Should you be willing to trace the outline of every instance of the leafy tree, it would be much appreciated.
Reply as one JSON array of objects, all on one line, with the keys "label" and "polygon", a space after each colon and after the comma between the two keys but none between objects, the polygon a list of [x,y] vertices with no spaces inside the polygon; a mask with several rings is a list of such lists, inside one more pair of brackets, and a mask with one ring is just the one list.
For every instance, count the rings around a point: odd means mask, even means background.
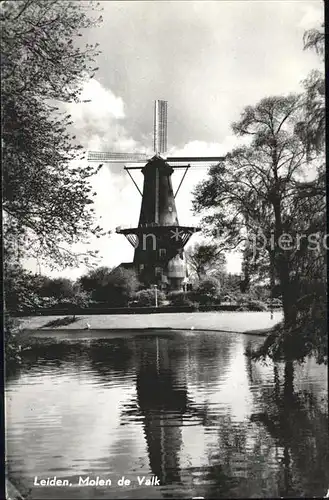
[{"label": "leafy tree", "polygon": [[5,308],[8,313],[18,313],[29,310],[52,307],[58,305],[70,305],[75,307],[79,306],[83,307],[88,304],[88,294],[82,290],[78,283],[74,283],[72,280],[65,278],[57,278],[53,279],[45,276],[34,274],[26,270],[21,266],[10,266],[8,269],[5,293]]},{"label": "leafy tree", "polygon": [[112,271],[109,277],[107,288],[108,292],[107,300],[112,304],[121,306],[127,306],[129,301],[140,286],[140,284],[135,270],[131,269],[126,269],[120,266]]},{"label": "leafy tree", "polygon": [[112,270],[107,267],[101,267],[90,271],[85,275],[80,278],[79,282],[83,290],[90,293],[92,300],[112,306],[125,306],[132,297],[140,285],[135,271],[133,270],[123,268],[120,266]]},{"label": "leafy tree", "polygon": [[60,278],[50,279],[49,277],[43,285],[40,291],[41,295],[50,298],[57,307],[63,307],[75,310],[79,308],[84,308],[89,305],[90,297],[89,293],[82,289],[81,284],[79,282],[74,282],[67,278]]},{"label": "leafy tree", "polygon": [[225,273],[224,278],[221,283],[222,287],[222,293],[225,294],[232,294],[232,295],[237,293],[240,292],[241,288],[241,278],[240,274]]},{"label": "leafy tree", "polygon": [[56,301],[55,299],[45,294],[44,291],[49,285],[50,279],[43,276],[36,275],[26,270],[21,266],[17,264],[17,265],[6,266],[6,280],[4,294],[5,309],[7,313],[16,313],[54,305]]},{"label": "leafy tree", "polygon": [[84,254],[75,254],[72,250],[72,245],[87,238],[91,234],[101,235],[101,228],[95,224],[92,206],[94,196],[88,180],[98,169],[86,166],[81,146],[69,132],[70,119],[60,103],[77,102],[84,81],[95,74],[94,60],[97,55],[96,47],[88,45],[82,49],[76,42],[82,31],[97,25],[101,19],[92,17],[93,4],[87,5],[83,2],[51,0],[46,2],[42,0],[1,1],[0,16],[1,23],[2,131],[3,193],[5,258],[12,254],[20,258],[25,255],[49,258],[52,264],[72,265],[88,257]]},{"label": "leafy tree", "polygon": [[223,271],[226,261],[225,257],[222,252],[222,251],[216,243],[198,243],[186,251],[186,255],[187,263],[190,268],[196,275],[199,280],[210,274],[220,275]]},{"label": "leafy tree", "polygon": [[7,375],[19,365],[22,363],[22,359],[21,355],[22,347],[16,335],[20,332],[18,320],[13,318],[6,313],[4,324],[4,336],[6,340],[5,345],[5,371]]},{"label": "leafy tree", "polygon": [[316,53],[324,58],[325,48],[325,39],[324,24],[322,24],[321,29],[316,29],[314,28],[306,31],[303,38],[304,46],[304,50],[310,49],[315,50]]},{"label": "leafy tree", "polygon": [[79,280],[83,289],[89,292],[93,292],[98,288],[104,286],[106,283],[107,278],[111,272],[111,268],[104,266],[98,268],[90,270],[87,274],[82,276]]},{"label": "leafy tree", "polygon": [[[312,164],[304,141],[294,130],[303,110],[304,96],[292,95],[284,97],[272,97],[263,99],[255,106],[248,106],[243,112],[240,120],[232,126],[237,135],[248,135],[251,139],[250,145],[235,149],[228,155],[225,163],[211,168],[208,179],[196,189],[194,204],[197,211],[211,209],[212,213],[204,221],[216,229],[221,228],[227,241],[234,243],[258,237],[261,233],[264,247],[259,253],[266,260],[268,273],[271,268],[279,282],[283,303],[285,331],[294,329],[298,321],[299,309],[298,302],[300,297],[299,290],[300,277],[298,271],[297,261],[303,259],[308,261],[317,249],[310,249],[307,243],[299,247],[293,244],[288,250],[282,243],[282,236],[287,233],[294,238],[300,233],[322,235],[324,230],[323,179],[319,174],[311,184],[304,181],[304,176],[309,170]],[[316,278],[311,275],[306,278],[311,281]],[[297,205],[300,218],[296,217]]]},{"label": "leafy tree", "polygon": [[263,99],[255,106],[248,106],[242,114],[240,121],[234,124],[233,129],[237,135],[248,135],[253,138],[251,145],[235,149],[228,155],[225,164],[212,168],[208,179],[200,185],[195,194],[195,209],[199,209],[216,207],[216,213],[207,218],[207,223],[221,225],[226,231],[227,236],[232,242],[244,235],[245,241],[251,235],[255,238],[261,230],[264,234],[269,259],[275,259],[275,267],[283,287],[285,316],[287,322],[292,321],[290,304],[289,275],[285,254],[277,252],[275,255],[269,244],[272,231],[274,236],[275,248],[279,249],[278,240],[285,231],[290,229],[288,222],[291,215],[290,211],[291,193],[299,174],[306,164],[305,148],[301,140],[293,133],[293,129],[290,125],[294,114],[299,110],[299,96],[291,95],[287,97],[275,97]]},{"label": "leafy tree", "polygon": [[[324,73],[314,69],[303,82],[305,91],[304,107],[305,111],[303,119],[295,128],[305,142],[309,151],[315,150],[318,154],[323,153],[325,144],[325,89],[325,84]],[[324,49],[325,42],[324,23],[321,29],[312,29],[305,32],[304,37],[304,50],[313,50],[321,57],[324,63]]]},{"label": "leafy tree", "polygon": [[74,284],[73,281],[67,278],[57,278],[53,279],[49,279],[44,284],[42,288],[42,293],[46,296],[53,297],[58,300],[69,299],[73,298],[75,294]]},{"label": "leafy tree", "polygon": [[219,298],[220,290],[220,285],[219,280],[214,277],[203,278],[199,283],[194,296],[199,302],[203,304],[212,304],[215,300]]},{"label": "leafy tree", "polygon": [[[211,169],[209,177],[195,192],[195,207],[197,211],[210,210],[210,215],[204,219],[210,226],[210,230],[223,231],[225,241],[232,245],[244,245],[244,251],[252,250],[254,266],[266,274],[272,274],[271,285],[282,294],[285,323],[274,331],[256,353],[256,357],[269,355],[275,359],[302,360],[313,353],[320,362],[327,362],[328,352],[326,333],[326,300],[325,281],[326,257],[323,243],[325,236],[325,176],[323,155],[325,140],[325,119],[324,78],[321,72],[314,72],[304,81],[304,94],[262,99],[258,105],[247,107],[233,129],[236,134],[250,137],[250,146],[235,149],[227,157],[226,163]],[[324,55],[324,33],[318,30],[311,30],[304,35],[304,49],[314,48],[319,55]],[[280,239],[287,232],[295,243],[289,249],[280,243]],[[259,231],[262,235],[264,247],[256,250],[254,245],[247,245],[254,242]],[[313,170],[313,180],[307,182],[304,175]],[[301,234],[303,238],[301,245],[298,238]]]}]

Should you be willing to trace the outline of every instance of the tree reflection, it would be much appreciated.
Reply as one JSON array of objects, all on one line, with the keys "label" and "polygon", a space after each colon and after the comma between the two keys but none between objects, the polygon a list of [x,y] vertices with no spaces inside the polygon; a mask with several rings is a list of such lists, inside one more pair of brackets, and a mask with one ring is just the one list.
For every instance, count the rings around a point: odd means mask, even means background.
[{"label": "tree reflection", "polygon": [[[263,379],[257,368],[257,364],[247,362],[246,370],[254,398],[254,405],[262,410],[251,415],[250,421],[238,422],[233,420],[230,415],[212,415],[207,424],[217,429],[217,443],[211,445],[209,455],[210,466],[204,470],[203,488],[197,492],[207,498],[294,497],[305,497],[324,496],[329,484],[328,427],[328,416],[320,407],[316,398],[307,391],[297,393],[294,388],[294,367],[292,363],[287,363],[281,368],[277,364],[273,366],[274,383]],[[280,371],[283,371],[283,381],[280,380]]]},{"label": "tree reflection", "polygon": [[297,393],[294,389],[294,368],[292,362],[286,362],[284,368],[284,374],[283,383],[280,382],[278,367],[274,365],[274,386],[262,385],[261,390],[261,398],[263,411],[252,415],[251,420],[264,427],[274,441],[276,446],[281,452],[279,484],[279,496],[323,496],[329,484],[328,425],[328,417],[320,408],[314,396],[308,392]]},{"label": "tree reflection", "polygon": [[24,358],[21,373],[27,371],[32,368],[51,367],[65,369],[65,365],[77,368],[87,368],[99,379],[105,382],[113,381],[113,376],[119,373],[123,376],[134,369],[136,361],[134,357],[134,350],[131,339],[127,338],[100,339],[90,340],[81,339],[63,340],[54,339],[50,338],[34,338],[31,344],[31,348],[24,353]]}]

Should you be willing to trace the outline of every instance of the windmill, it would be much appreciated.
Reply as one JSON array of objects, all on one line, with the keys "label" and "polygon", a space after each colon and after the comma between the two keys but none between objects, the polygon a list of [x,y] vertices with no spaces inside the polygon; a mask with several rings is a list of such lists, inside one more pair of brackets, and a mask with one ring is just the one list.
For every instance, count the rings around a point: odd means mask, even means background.
[{"label": "windmill", "polygon": [[[181,289],[186,275],[186,269],[183,250],[191,235],[200,230],[196,227],[179,225],[175,200],[189,168],[202,164],[209,165],[223,161],[225,157],[166,157],[167,143],[167,101],[156,100],[154,108],[154,156],[149,158],[147,154],[137,153],[89,152],[88,162],[115,163],[125,163],[124,167],[142,198],[141,208],[138,227],[126,229],[119,227],[115,230],[119,234],[123,234],[135,249],[133,264],[121,264],[125,267],[132,267],[136,269],[140,279],[146,286],[157,285],[161,288],[176,290]],[[175,169],[185,169],[181,180],[174,195],[171,176]],[[130,171],[138,168],[144,175],[143,191],[141,192]],[[143,167],[135,165],[143,162]]]}]

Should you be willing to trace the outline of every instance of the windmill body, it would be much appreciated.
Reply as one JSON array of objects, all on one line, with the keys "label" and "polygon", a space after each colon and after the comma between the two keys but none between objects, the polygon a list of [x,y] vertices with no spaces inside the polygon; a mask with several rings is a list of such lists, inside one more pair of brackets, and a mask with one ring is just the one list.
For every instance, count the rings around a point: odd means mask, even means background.
[{"label": "windmill body", "polygon": [[135,248],[134,259],[134,266],[138,272],[141,281],[146,285],[157,284],[160,288],[181,289],[186,275],[186,267],[184,258],[183,249],[192,234],[200,229],[193,227],[179,226],[171,177],[174,169],[160,156],[153,156],[141,170],[144,176],[144,180],[141,209],[138,227],[131,229],[117,229],[117,233],[124,234]]},{"label": "windmill body", "polygon": [[[155,101],[154,142],[155,155],[147,161],[146,155],[132,153],[128,155],[111,153],[89,153],[89,161],[125,162],[134,163],[147,162],[143,167],[125,167],[142,197],[141,208],[138,227],[126,229],[117,228],[116,232],[125,236],[135,249],[133,263],[122,266],[135,268],[141,281],[145,286],[158,285],[160,289],[180,290],[187,275],[183,249],[193,233],[198,232],[199,228],[179,225],[175,199],[181,185],[182,180],[175,195],[174,194],[171,177],[175,168],[185,168],[184,178],[192,162],[217,162],[223,159],[222,157],[208,158],[165,158],[159,155],[165,152],[167,145],[167,101]],[[140,191],[130,173],[132,169],[140,169],[144,177],[143,192]],[[191,162],[187,165],[179,165],[187,161]],[[170,163],[179,164],[174,168]]]}]

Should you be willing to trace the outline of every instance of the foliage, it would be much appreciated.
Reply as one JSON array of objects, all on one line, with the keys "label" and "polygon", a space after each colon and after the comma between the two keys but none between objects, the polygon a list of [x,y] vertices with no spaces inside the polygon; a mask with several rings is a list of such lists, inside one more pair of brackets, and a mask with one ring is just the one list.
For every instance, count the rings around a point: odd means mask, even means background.
[{"label": "foliage", "polygon": [[57,278],[53,279],[49,279],[46,281],[41,289],[41,293],[46,296],[51,297],[57,300],[70,299],[75,295],[75,291],[74,284],[70,279],[64,278]]},{"label": "foliage", "polygon": [[268,307],[263,301],[259,300],[249,300],[245,302],[245,307],[250,311],[267,311],[268,309]]},{"label": "foliage", "polygon": [[304,44],[304,50],[312,49],[320,56],[324,57],[325,49],[325,39],[324,24],[322,24],[321,30],[312,28],[314,29],[307,30],[304,34],[303,40]]},{"label": "foliage", "polygon": [[[315,151],[318,154],[323,153],[325,145],[325,119],[326,115],[325,100],[325,80],[323,72],[314,69],[308,76],[303,83],[305,91],[304,102],[304,108],[305,110],[303,119],[297,124],[296,131],[305,143],[309,152]],[[304,33],[304,50],[314,50],[324,61],[325,43],[324,23],[320,29],[313,29],[309,30]]]},{"label": "foliage", "polygon": [[239,274],[225,273],[224,274],[221,283],[222,290],[221,291],[222,295],[229,294],[234,294],[238,292],[240,292],[241,288],[240,286],[241,282],[241,277]]},{"label": "foliage", "polygon": [[216,274],[217,276],[222,273],[226,262],[225,257],[221,250],[216,243],[199,243],[186,250],[185,254],[186,254],[187,263],[192,272],[195,273],[199,280],[210,274]]},{"label": "foliage", "polygon": [[19,334],[19,322],[15,319],[6,314],[4,319],[4,338],[5,354],[5,358],[6,372],[10,371],[14,365],[15,366],[20,365],[22,361],[21,354],[22,348],[17,337],[18,332]]},{"label": "foliage", "polygon": [[51,278],[44,276],[31,273],[18,264],[16,265],[6,263],[5,268],[5,308],[8,313],[17,313],[29,311],[33,311],[40,308],[66,307],[70,306],[74,308],[79,307],[87,307],[89,300],[89,294],[82,290],[80,286],[67,278]]},{"label": "foliage", "polygon": [[309,154],[314,151],[318,154],[324,151],[325,143],[325,128],[326,124],[325,101],[325,81],[324,76],[319,70],[313,70],[304,81],[303,83],[305,91],[304,98],[304,115],[296,125],[296,132],[304,142],[307,148]]},{"label": "foliage", "polygon": [[113,270],[107,267],[101,267],[90,271],[85,275],[80,278],[79,282],[83,291],[90,293],[91,299],[96,302],[104,303],[110,306],[126,306],[140,285],[135,270],[127,269],[119,266]]},{"label": "foliage", "polygon": [[112,271],[112,269],[106,266],[102,266],[91,270],[86,274],[82,276],[79,280],[79,282],[84,290],[88,292],[92,292],[92,298],[97,301],[97,289],[102,290],[104,286],[106,286],[107,281],[109,276]]},{"label": "foliage", "polygon": [[219,301],[220,288],[220,284],[218,280],[213,277],[208,277],[210,278],[205,278],[199,282],[198,286],[194,294],[195,299],[201,304],[205,305],[212,304],[217,301]]},{"label": "foliage", "polygon": [[313,301],[307,307],[298,317],[295,326],[287,330],[281,322],[275,326],[267,337],[264,343],[258,348],[254,350],[250,349],[247,355],[255,360],[265,360],[268,356],[274,361],[297,361],[301,362],[308,356],[314,356],[318,364],[328,364],[327,309],[327,303],[320,299],[320,303]]},{"label": "foliage", "polygon": [[170,302],[170,305],[175,306],[193,306],[194,304],[193,300],[194,294],[192,291],[185,292],[183,291],[172,291],[167,294],[167,298]]},{"label": "foliage", "polygon": [[4,268],[5,288],[4,292],[5,306],[6,313],[13,313],[22,312],[28,310],[34,310],[43,307],[52,307],[56,302],[56,300],[43,294],[43,287],[48,285],[49,278],[48,278],[31,273],[18,264],[10,263],[6,262]]},{"label": "foliage", "polygon": [[16,0],[1,2],[0,15],[1,25],[2,127],[3,196],[5,257],[13,253],[21,259],[24,255],[49,259],[50,264],[72,265],[87,259],[87,254],[75,254],[72,250],[72,245],[87,238],[90,234],[101,235],[101,228],[94,223],[93,196],[89,180],[98,169],[86,167],[81,145],[76,144],[75,139],[68,131],[71,123],[69,117],[60,104],[79,100],[79,95],[84,81],[95,74],[94,59],[97,55],[96,47],[87,45],[83,50],[76,42],[82,31],[97,25],[101,18],[91,18],[92,3],[89,7],[83,2],[53,0],[48,2],[41,0]]},{"label": "foliage", "polygon": [[[155,306],[155,289],[153,288],[149,288],[151,289],[147,289],[139,290],[134,296],[134,305],[144,307],[151,306]],[[157,290],[157,295],[158,305],[160,305],[165,301],[166,297],[166,295],[161,290]]]},{"label": "foliage", "polygon": [[309,160],[306,156],[306,147],[294,130],[295,125],[300,116],[301,97],[296,94],[285,97],[273,97],[264,99],[254,106],[248,106],[243,112],[240,120],[232,126],[238,135],[250,135],[252,139],[251,145],[235,149],[227,155],[226,163],[210,169],[209,178],[198,187],[195,193],[195,209],[199,211],[203,209],[216,208],[216,212],[207,217],[207,223],[214,227],[222,226],[226,236],[226,240],[234,244],[238,241],[246,242],[252,237],[256,240],[261,232],[265,247],[257,253],[255,245],[251,245],[255,261],[261,258],[263,267],[268,274],[271,266],[276,277],[280,282],[286,323],[294,323],[295,317],[293,306],[296,298],[292,292],[297,290],[291,279],[293,268],[291,261],[296,255],[295,248],[291,251],[282,250],[278,239],[286,232],[295,237],[307,220],[309,232],[313,230],[313,217],[318,220],[323,203],[321,189],[313,198],[313,202],[308,204],[307,217],[305,213],[297,220],[295,206],[305,185],[302,181],[304,175],[310,167]]}]

